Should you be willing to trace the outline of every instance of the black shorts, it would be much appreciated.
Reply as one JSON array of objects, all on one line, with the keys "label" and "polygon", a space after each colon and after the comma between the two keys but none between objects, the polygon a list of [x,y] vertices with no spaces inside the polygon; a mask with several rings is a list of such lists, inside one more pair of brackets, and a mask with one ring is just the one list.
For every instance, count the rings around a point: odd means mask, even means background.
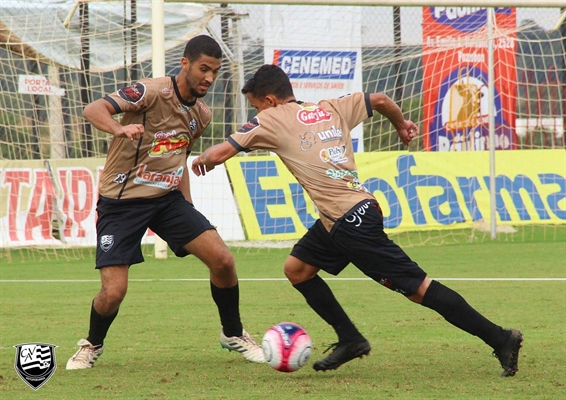
[{"label": "black shorts", "polygon": [[331,231],[327,231],[319,220],[314,224],[292,249],[291,254],[300,260],[327,272],[333,275],[338,275],[349,263],[353,264],[367,276],[390,289],[401,293],[407,296],[413,295],[426,277],[426,272],[421,269],[399,246],[389,239],[383,228],[383,217],[377,201],[367,200],[359,203],[335,223]]},{"label": "black shorts", "polygon": [[131,265],[145,261],[141,251],[141,241],[148,227],[167,242],[169,246],[178,257],[183,257],[190,254],[182,247],[207,230],[214,229],[211,223],[185,199],[181,192],[173,191],[159,198],[123,200],[110,199],[100,196],[97,205],[98,218],[96,223],[97,235],[96,268],[114,265]]}]

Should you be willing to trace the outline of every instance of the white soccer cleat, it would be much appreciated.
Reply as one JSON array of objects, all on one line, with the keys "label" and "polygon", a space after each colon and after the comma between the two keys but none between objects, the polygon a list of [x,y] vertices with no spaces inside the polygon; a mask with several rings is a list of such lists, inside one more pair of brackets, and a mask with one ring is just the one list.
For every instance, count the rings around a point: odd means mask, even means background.
[{"label": "white soccer cleat", "polygon": [[222,347],[231,351],[236,351],[242,354],[244,358],[250,362],[259,363],[266,363],[262,347],[244,330],[242,336],[238,337],[234,336],[230,337],[225,336],[221,329],[220,342]]},{"label": "white soccer cleat", "polygon": [[102,355],[103,351],[103,347],[96,348],[89,341],[85,339],[81,339],[78,343],[79,349],[68,361],[66,367],[67,370],[84,369],[91,368],[96,360]]}]

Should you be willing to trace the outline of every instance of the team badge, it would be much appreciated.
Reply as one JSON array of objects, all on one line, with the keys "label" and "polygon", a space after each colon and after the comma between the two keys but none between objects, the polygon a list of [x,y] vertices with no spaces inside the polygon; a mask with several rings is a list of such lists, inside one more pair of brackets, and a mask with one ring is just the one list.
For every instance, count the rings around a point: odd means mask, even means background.
[{"label": "team badge", "polygon": [[100,239],[100,247],[104,252],[108,252],[113,245],[114,243],[114,235],[103,235]]},{"label": "team badge", "polygon": [[117,93],[119,97],[128,102],[135,104],[139,102],[144,96],[146,88],[144,84],[140,82],[136,83],[119,90]]},{"label": "team badge", "polygon": [[56,369],[55,349],[57,346],[51,344],[39,343],[29,343],[27,344],[21,344],[14,346],[16,348],[15,365],[15,369],[20,378],[33,389],[37,390],[50,379]]},{"label": "team badge", "polygon": [[197,128],[197,121],[193,118],[189,123],[189,130],[190,128],[191,132],[194,132]]}]

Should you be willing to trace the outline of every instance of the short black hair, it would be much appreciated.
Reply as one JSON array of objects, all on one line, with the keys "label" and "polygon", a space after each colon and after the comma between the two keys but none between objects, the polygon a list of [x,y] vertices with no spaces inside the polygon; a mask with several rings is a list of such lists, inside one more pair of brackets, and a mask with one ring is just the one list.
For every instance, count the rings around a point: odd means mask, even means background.
[{"label": "short black hair", "polygon": [[183,55],[186,58],[191,62],[193,62],[199,59],[203,55],[219,59],[223,58],[222,57],[222,52],[221,48],[217,42],[211,37],[207,35],[198,35],[189,40],[186,45]]},{"label": "short black hair", "polygon": [[253,77],[249,79],[241,90],[242,94],[250,93],[253,97],[260,98],[269,95],[273,95],[280,99],[285,99],[294,95],[292,86],[288,76],[281,68],[276,65],[269,64],[265,64],[256,71]]}]

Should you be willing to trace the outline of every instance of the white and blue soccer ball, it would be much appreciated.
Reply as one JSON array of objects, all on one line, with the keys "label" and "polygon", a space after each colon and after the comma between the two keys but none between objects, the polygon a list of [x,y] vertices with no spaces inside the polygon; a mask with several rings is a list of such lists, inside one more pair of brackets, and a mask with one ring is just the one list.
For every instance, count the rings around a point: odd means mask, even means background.
[{"label": "white and blue soccer ball", "polygon": [[265,334],[262,341],[262,346],[266,361],[269,365],[278,371],[285,372],[293,372],[298,370],[304,366],[308,361],[311,355],[312,347],[311,339],[306,330],[297,324],[290,322],[282,322],[271,327]]}]

